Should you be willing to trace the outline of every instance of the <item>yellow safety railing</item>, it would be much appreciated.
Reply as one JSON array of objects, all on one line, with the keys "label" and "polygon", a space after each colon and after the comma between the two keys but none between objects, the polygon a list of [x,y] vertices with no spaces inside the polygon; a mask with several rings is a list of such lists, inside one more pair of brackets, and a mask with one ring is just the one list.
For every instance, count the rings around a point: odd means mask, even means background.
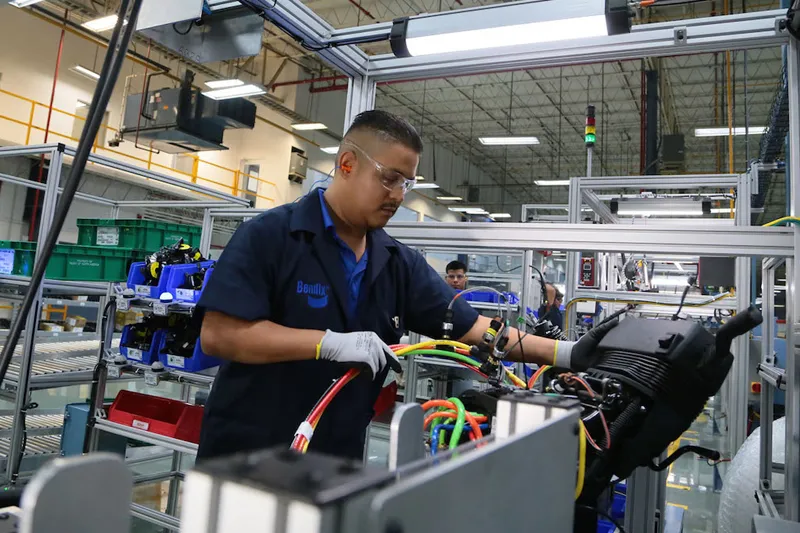
[{"label": "yellow safety railing", "polygon": [[[151,170],[158,169],[186,178],[193,183],[202,182],[212,183],[237,197],[242,190],[240,186],[242,177],[265,184],[276,189],[277,185],[271,181],[245,173],[239,170],[226,167],[204,160],[195,154],[185,154],[193,159],[191,172],[185,172],[174,167],[153,161],[154,151],[148,150],[147,158],[140,157],[118,150],[112,149],[99,144],[95,138],[92,151],[104,155],[110,154],[116,158],[123,158],[138,166]],[[30,106],[30,110],[27,121],[15,118],[0,112],[0,120],[15,124],[25,128],[24,144],[30,144],[32,133],[36,131],[46,132],[46,128],[42,125],[36,123],[36,110],[40,107],[46,110],[50,109],[49,105],[0,88],[0,94],[8,96],[26,103]],[[230,181],[211,178],[204,167],[209,167],[225,174],[230,173]],[[49,135],[77,143],[79,139],[59,131],[50,126]],[[61,116],[69,117],[75,120],[85,121],[85,117],[54,107],[52,112]],[[270,202],[275,203],[275,198],[263,195],[247,190],[247,194]],[[120,130],[118,130],[105,123],[100,126],[104,130],[116,133]]]}]

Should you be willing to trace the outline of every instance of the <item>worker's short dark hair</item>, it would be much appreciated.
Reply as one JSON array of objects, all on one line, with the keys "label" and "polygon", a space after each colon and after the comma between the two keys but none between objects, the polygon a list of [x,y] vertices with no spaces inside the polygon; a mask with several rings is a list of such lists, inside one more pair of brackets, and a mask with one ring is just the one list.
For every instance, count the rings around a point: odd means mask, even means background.
[{"label": "worker's short dark hair", "polygon": [[466,264],[458,260],[454,260],[447,264],[446,268],[446,272],[461,270],[463,270],[466,274],[468,270]]},{"label": "worker's short dark hair", "polygon": [[358,114],[346,134],[345,137],[353,132],[360,131],[370,131],[382,137],[389,141],[397,142],[411,149],[418,154],[423,153],[423,142],[420,136],[414,127],[406,119],[385,111],[377,110],[370,110]]},{"label": "worker's short dark hair", "polygon": [[555,293],[554,298],[554,300],[563,300],[564,295],[561,292],[556,286],[551,283],[549,283],[545,284],[553,288]]}]

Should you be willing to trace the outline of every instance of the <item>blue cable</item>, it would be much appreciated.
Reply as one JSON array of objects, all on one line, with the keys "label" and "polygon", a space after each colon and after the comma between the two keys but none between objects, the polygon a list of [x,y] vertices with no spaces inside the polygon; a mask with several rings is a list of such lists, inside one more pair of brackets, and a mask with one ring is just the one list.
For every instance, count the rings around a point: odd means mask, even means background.
[{"label": "blue cable", "polygon": [[[437,452],[439,444],[439,437],[440,431],[452,431],[456,428],[454,424],[439,424],[431,430],[431,455],[434,456]],[[489,423],[483,423],[478,426],[482,431],[489,429]],[[469,424],[465,424],[464,431],[471,432],[472,428]]]}]

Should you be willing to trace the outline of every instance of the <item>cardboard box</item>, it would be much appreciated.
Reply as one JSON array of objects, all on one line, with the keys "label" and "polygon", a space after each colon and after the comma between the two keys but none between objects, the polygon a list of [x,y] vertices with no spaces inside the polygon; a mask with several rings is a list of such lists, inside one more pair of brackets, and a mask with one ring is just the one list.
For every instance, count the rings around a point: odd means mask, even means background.
[{"label": "cardboard box", "polygon": [[[82,328],[86,326],[87,319],[81,316],[77,315],[68,315],[65,321],[65,326],[72,328]],[[67,331],[72,331],[71,329]]]},{"label": "cardboard box", "polygon": [[63,325],[51,322],[41,322],[39,327],[41,331],[56,332],[64,332],[64,327]]}]

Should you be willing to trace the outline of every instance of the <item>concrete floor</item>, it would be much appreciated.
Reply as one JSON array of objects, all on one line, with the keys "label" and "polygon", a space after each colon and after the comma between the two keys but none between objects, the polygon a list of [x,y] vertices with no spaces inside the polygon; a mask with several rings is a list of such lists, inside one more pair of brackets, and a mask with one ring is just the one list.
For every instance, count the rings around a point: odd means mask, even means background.
[{"label": "concrete floor", "polygon": [[[722,483],[728,463],[724,462],[712,466],[704,459],[692,454],[686,454],[675,462],[670,468],[667,479],[666,504],[685,508],[683,533],[714,533],[716,529],[718,508]],[[730,457],[725,436],[725,419],[715,422],[715,410],[707,409],[684,434],[676,447],[688,444],[693,444],[720,451],[724,459]]]}]

